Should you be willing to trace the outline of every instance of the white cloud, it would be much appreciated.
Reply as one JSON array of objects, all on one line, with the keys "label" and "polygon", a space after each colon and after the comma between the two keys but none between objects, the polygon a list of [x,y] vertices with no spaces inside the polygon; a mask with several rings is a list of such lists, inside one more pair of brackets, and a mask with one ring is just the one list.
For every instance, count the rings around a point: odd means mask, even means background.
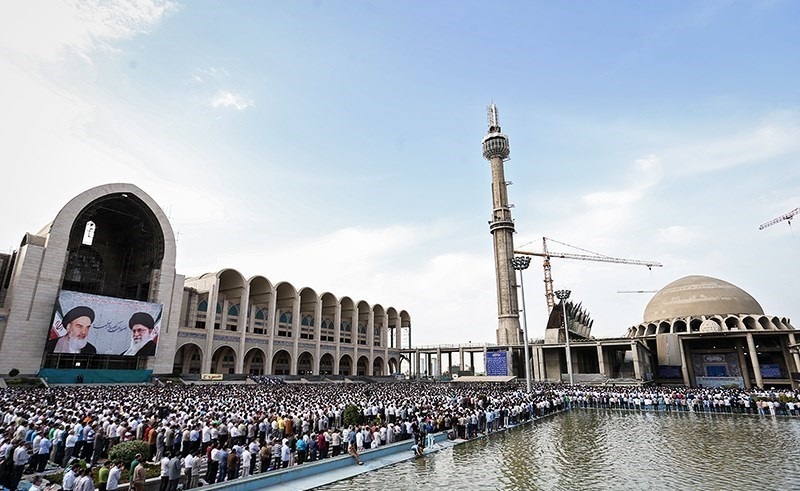
[{"label": "white cloud", "polygon": [[221,90],[209,101],[212,108],[232,108],[241,111],[253,106],[253,101],[240,94],[236,94],[226,90]]},{"label": "white cloud", "polygon": [[177,10],[177,4],[168,0],[81,0],[63,1],[27,0],[22,2],[4,3],[0,17],[0,46],[17,55],[31,56],[51,62],[60,60],[69,49],[89,61],[92,52],[112,50],[112,42],[133,37],[147,32],[169,13]]},{"label": "white cloud", "polygon": [[665,152],[664,160],[670,170],[680,175],[717,171],[742,165],[756,163],[780,157],[800,150],[800,127],[794,121],[772,121],[736,134],[723,137],[690,142]]}]

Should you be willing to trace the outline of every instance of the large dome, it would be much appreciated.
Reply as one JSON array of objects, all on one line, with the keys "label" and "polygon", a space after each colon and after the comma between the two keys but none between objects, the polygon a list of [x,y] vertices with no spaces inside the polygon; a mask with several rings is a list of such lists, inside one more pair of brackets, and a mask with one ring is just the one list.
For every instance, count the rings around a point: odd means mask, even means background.
[{"label": "large dome", "polygon": [[704,276],[693,275],[679,279],[669,284],[656,293],[646,307],[643,320],[645,323],[682,317],[701,316],[708,316],[718,314],[754,314],[763,315],[763,309],[755,299],[748,293],[736,286],[720,279]]}]

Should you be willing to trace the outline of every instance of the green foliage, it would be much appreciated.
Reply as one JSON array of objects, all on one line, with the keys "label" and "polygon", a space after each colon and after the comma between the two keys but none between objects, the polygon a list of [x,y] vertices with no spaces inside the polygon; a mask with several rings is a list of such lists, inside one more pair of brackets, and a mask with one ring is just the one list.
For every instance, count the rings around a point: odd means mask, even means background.
[{"label": "green foliage", "polygon": [[343,415],[343,421],[346,426],[359,424],[361,419],[361,412],[358,407],[352,404],[348,404],[345,409]]},{"label": "green foliage", "polygon": [[125,468],[128,468],[137,454],[141,454],[143,460],[147,460],[149,457],[149,447],[146,442],[139,440],[134,440],[132,441],[119,443],[111,448],[109,452],[109,459],[113,462],[120,460],[125,464]]}]

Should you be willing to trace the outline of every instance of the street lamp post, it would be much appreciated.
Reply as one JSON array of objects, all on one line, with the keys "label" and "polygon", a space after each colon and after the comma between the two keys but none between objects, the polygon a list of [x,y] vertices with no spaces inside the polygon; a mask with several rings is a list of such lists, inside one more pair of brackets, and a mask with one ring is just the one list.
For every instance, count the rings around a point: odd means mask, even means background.
[{"label": "street lamp post", "polygon": [[513,268],[520,272],[520,291],[522,299],[522,319],[524,342],[524,353],[525,365],[527,388],[527,392],[530,393],[532,389],[528,339],[525,302],[524,290],[523,271],[528,268],[531,260],[531,258],[527,256],[516,256],[511,261]]},{"label": "street lamp post", "polygon": [[569,333],[567,321],[566,306],[565,302],[569,297],[572,291],[568,290],[559,290],[554,292],[557,298],[561,301],[564,324],[566,348],[567,368],[568,376],[570,385],[574,385],[574,380],[573,376],[570,343]]}]

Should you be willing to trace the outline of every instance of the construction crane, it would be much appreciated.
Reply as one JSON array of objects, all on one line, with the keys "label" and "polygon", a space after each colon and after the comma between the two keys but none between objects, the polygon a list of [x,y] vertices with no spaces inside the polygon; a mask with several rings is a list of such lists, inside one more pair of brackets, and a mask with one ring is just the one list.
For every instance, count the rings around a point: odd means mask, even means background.
[{"label": "construction crane", "polygon": [[791,222],[794,217],[800,213],[800,208],[796,208],[776,218],[761,224],[758,228],[762,230],[768,227],[786,220],[791,230]]},{"label": "construction crane", "polygon": [[[515,254],[535,256],[543,258],[545,293],[548,308],[548,312],[551,312],[555,305],[553,284],[550,261],[551,258],[557,258],[581,260],[645,266],[649,269],[653,267],[662,267],[661,263],[654,261],[636,260],[612,257],[604,255],[544,237],[542,238],[543,248],[543,252],[515,251]],[[581,254],[554,252],[549,251],[547,245],[548,240],[564,246],[571,247],[591,254]]]}]

